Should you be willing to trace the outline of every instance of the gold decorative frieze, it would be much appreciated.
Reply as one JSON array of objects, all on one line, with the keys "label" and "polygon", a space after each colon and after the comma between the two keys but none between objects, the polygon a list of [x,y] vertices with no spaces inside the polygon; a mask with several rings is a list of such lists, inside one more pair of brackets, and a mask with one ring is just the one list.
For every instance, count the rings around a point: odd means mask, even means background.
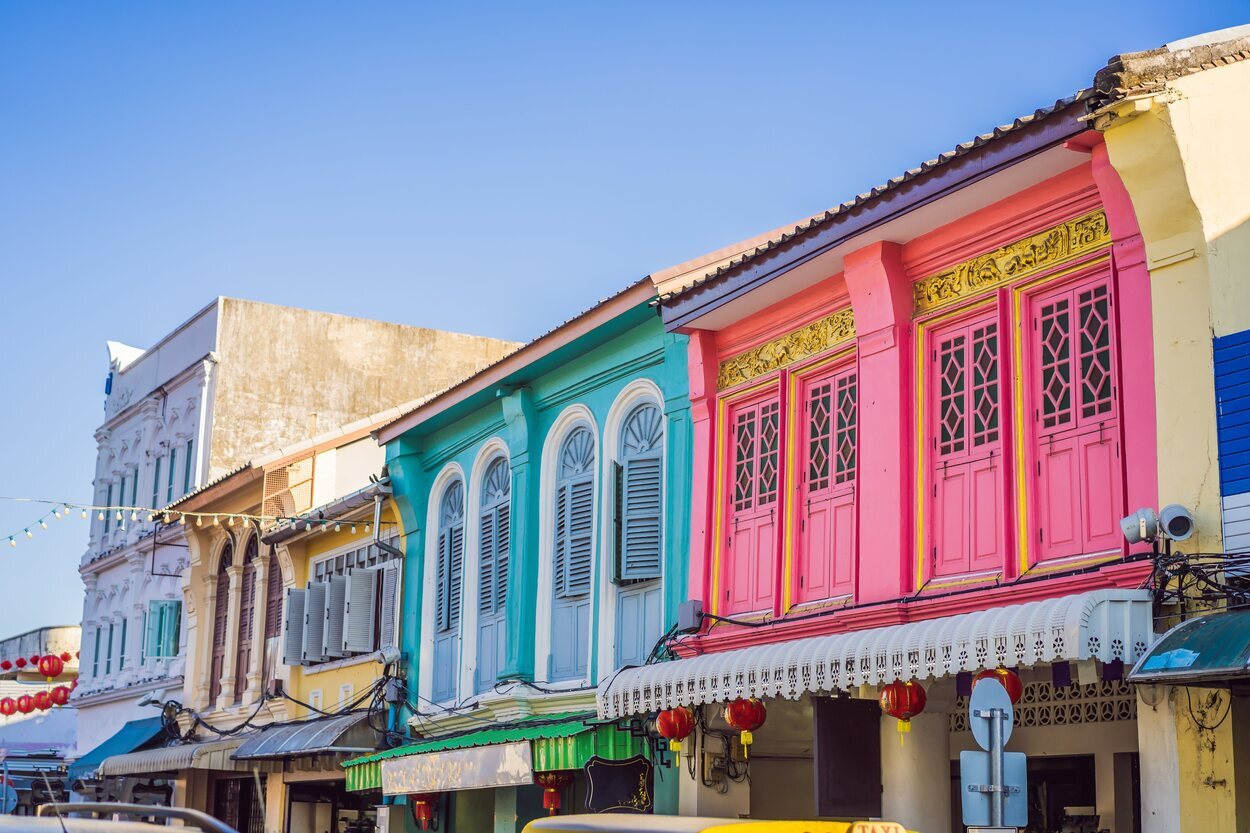
[{"label": "gold decorative frieze", "polygon": [[729,388],[815,355],[856,336],[852,309],[848,307],[753,349],[723,361],[719,365],[717,382],[718,390]]},{"label": "gold decorative frieze", "polygon": [[914,309],[916,313],[923,313],[993,288],[1005,282],[1024,277],[1110,243],[1111,237],[1105,213],[1100,209],[961,263],[952,268],[918,281],[914,286]]}]

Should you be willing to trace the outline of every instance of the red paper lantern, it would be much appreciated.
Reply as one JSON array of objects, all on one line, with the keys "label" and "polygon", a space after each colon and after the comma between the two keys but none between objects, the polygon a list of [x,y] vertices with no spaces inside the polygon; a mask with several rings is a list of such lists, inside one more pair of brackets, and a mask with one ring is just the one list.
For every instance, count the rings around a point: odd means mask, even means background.
[{"label": "red paper lantern", "polygon": [[16,699],[16,707],[18,712],[25,714],[29,714],[35,710],[35,706],[33,698],[29,695],[22,695]]},{"label": "red paper lantern", "polygon": [[10,671],[13,667],[13,663],[7,659],[5,660],[0,660],[0,671]]},{"label": "red paper lantern", "polygon": [[38,661],[38,669],[40,674],[50,681],[59,676],[64,670],[64,663],[58,656],[52,655],[45,655]]},{"label": "red paper lantern", "polygon": [[63,662],[67,663],[71,661],[72,655],[67,651],[60,653],[60,658]]},{"label": "red paper lantern", "polygon": [[764,724],[767,716],[765,705],[760,699],[752,698],[739,698],[726,705],[724,712],[724,719],[730,727],[740,732],[740,739],[743,749],[744,759],[749,758],[749,747],[753,742],[753,732]]},{"label": "red paper lantern", "polygon": [[80,659],[80,651],[75,651],[74,656],[76,659]]},{"label": "red paper lantern", "polygon": [[31,656],[29,659],[29,663],[36,666],[38,665],[42,655],[36,654]]},{"label": "red paper lantern", "polygon": [[52,704],[56,706],[63,706],[68,703],[71,693],[71,689],[65,686],[57,686],[52,689],[50,696]]},{"label": "red paper lantern", "polygon": [[15,700],[12,698],[6,697],[0,700],[0,714],[7,718],[16,713],[17,707]]},{"label": "red paper lantern", "polygon": [[544,788],[543,801],[544,808],[548,810],[549,815],[557,815],[561,809],[562,797],[562,792],[572,781],[572,774],[568,772],[556,771],[548,771],[535,774],[535,783]]},{"label": "red paper lantern", "polygon": [[45,690],[37,692],[34,696],[34,705],[38,710],[45,711],[52,707],[51,693]]},{"label": "red paper lantern", "polygon": [[880,707],[884,713],[898,720],[898,730],[900,734],[910,732],[910,719],[923,712],[927,701],[925,689],[916,681],[893,681],[882,688],[879,699]]},{"label": "red paper lantern", "polygon": [[74,678],[70,683],[69,687],[71,692],[76,689],[78,683],[78,679]]},{"label": "red paper lantern", "polygon": [[999,681],[1006,691],[1012,704],[1018,703],[1023,693],[1023,684],[1020,678],[1014,671],[1001,666],[994,669],[987,669],[976,675],[973,681],[973,689],[981,679],[995,679]]},{"label": "red paper lantern", "polygon": [[429,830],[434,818],[436,806],[440,798],[440,793],[425,793],[423,794],[411,794],[409,798],[410,806],[414,821],[421,830]]},{"label": "red paper lantern", "polygon": [[695,721],[693,711],[686,707],[677,707],[659,712],[656,719],[656,730],[661,736],[669,741],[669,747],[672,752],[680,753],[683,740],[690,736],[694,729]]},{"label": "red paper lantern", "polygon": [[28,664],[26,658],[22,657],[18,657],[15,662],[16,667],[19,669],[24,668]]}]

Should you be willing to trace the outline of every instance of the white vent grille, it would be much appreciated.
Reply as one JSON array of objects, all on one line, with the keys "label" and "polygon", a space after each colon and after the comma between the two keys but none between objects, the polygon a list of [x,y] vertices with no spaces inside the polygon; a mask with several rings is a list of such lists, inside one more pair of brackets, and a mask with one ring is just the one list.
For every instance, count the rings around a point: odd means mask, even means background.
[{"label": "white vent grille", "polygon": [[[1021,698],[1014,708],[1015,726],[1024,728],[1135,720],[1137,713],[1136,693],[1131,685],[1121,679],[1085,685],[1074,684],[1066,687],[1056,687],[1048,682],[1025,683]],[[962,697],[957,699],[954,710],[949,715],[950,732],[967,731],[967,699]]]}]

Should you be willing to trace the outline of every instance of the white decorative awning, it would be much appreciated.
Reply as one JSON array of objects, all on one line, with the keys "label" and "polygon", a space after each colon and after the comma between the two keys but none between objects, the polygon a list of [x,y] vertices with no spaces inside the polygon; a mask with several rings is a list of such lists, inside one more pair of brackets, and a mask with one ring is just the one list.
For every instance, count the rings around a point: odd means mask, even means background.
[{"label": "white decorative awning", "polygon": [[1146,590],[1102,590],[874,629],[767,644],[623,670],[603,683],[596,694],[601,718],[614,719],[679,706],[723,702],[744,696],[796,699],[805,693],[824,693],[866,684],[877,685],[900,679],[926,679],[1003,665],[1016,666],[1058,661],[1096,659],[1106,662],[1120,660],[1130,667],[1153,644],[1152,595]]}]

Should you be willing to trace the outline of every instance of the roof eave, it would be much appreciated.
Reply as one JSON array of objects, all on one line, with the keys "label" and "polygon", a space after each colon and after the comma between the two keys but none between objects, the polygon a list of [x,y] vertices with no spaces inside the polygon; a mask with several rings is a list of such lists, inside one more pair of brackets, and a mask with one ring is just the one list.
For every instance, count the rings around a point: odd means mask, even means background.
[{"label": "roof eave", "polygon": [[649,278],[643,278],[635,284],[560,327],[538,338],[492,365],[435,396],[415,409],[373,432],[380,445],[386,445],[421,423],[448,410],[475,395],[505,382],[511,375],[629,310],[654,298],[656,292]]},{"label": "roof eave", "polygon": [[662,315],[666,329],[671,331],[692,325],[694,321],[758,287],[843,244],[864,233],[991,176],[1089,130],[1079,119],[1086,111],[1085,97],[1077,96],[1047,116],[1012,129],[894,186],[883,190],[849,209],[837,211],[822,225],[810,232],[798,233],[787,240],[661,302]]}]

